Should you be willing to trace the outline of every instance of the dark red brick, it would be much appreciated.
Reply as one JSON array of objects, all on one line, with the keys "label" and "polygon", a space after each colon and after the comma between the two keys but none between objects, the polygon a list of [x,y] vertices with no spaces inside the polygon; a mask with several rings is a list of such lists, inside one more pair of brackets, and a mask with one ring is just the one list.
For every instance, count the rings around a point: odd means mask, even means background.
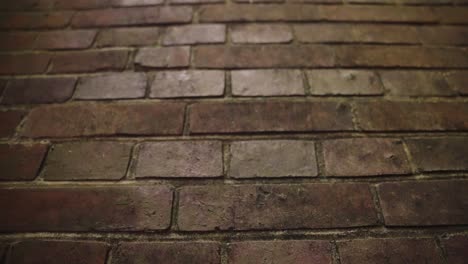
[{"label": "dark red brick", "polygon": [[64,30],[60,31],[53,31],[43,32],[39,34],[36,40],[35,44],[35,48],[40,50],[42,49],[46,50],[65,49],[82,49],[89,48],[93,42],[97,32],[94,30]]},{"label": "dark red brick", "polygon": [[130,264],[153,263],[180,263],[203,264],[220,264],[220,244],[216,242],[134,242],[136,243],[129,242],[120,244],[111,254],[113,264]]},{"label": "dark red brick", "polygon": [[464,264],[468,258],[468,236],[458,235],[457,236],[453,236],[445,239],[442,239],[441,242],[444,248],[447,255],[447,262],[451,264]]},{"label": "dark red brick", "polygon": [[346,104],[330,102],[251,102],[247,103],[202,103],[191,105],[190,118],[190,132],[195,133],[235,133],[258,132],[289,132],[322,131],[353,130],[353,124],[351,116],[350,107]]},{"label": "dark red brick", "polygon": [[51,8],[53,3],[49,0],[19,0],[15,1],[2,1],[0,4],[0,10],[5,10],[9,11],[16,10],[40,10],[47,9]]},{"label": "dark red brick", "polygon": [[159,230],[168,228],[170,223],[172,192],[168,187],[161,185],[157,186],[150,186],[88,187],[75,187],[38,188],[30,189],[26,188],[0,189],[0,207],[5,216],[0,219],[0,228],[1,232],[26,231],[130,231]]},{"label": "dark red brick", "polygon": [[107,136],[114,135],[176,135],[182,133],[185,104],[181,103],[174,103],[112,104],[79,103],[75,104],[58,105],[38,107],[32,110],[26,121],[22,132],[22,136],[29,137],[69,137],[99,135]]},{"label": "dark red brick", "polygon": [[22,145],[18,144],[0,144],[0,171],[2,172],[0,175],[0,180],[11,180],[15,181],[26,180],[33,180],[37,176],[42,162],[47,151],[47,145],[43,144]]},{"label": "dark red brick", "polygon": [[382,210],[386,225],[391,226],[420,226],[443,225],[463,225],[468,223],[468,191],[468,181],[460,180],[453,180],[449,181],[429,181],[384,183],[377,186]]},{"label": "dark red brick", "polygon": [[37,263],[60,264],[64,263],[73,264],[80,264],[84,263],[91,264],[105,264],[106,256],[108,249],[108,245],[102,242],[86,241],[61,241],[57,240],[41,241],[37,241],[23,241],[13,245],[9,257],[9,263],[12,264]]},{"label": "dark red brick", "polygon": [[0,137],[9,137],[13,136],[15,132],[17,127],[20,123],[23,118],[26,114],[27,113],[23,111],[12,110],[8,111],[0,111]]},{"label": "dark red brick", "polygon": [[47,103],[59,103],[68,100],[72,95],[75,86],[76,78],[62,77],[57,78],[40,78],[18,79],[14,79],[10,80],[5,90],[4,95],[2,100],[2,104],[24,104]]},{"label": "dark red brick", "polygon": [[97,47],[122,46],[149,46],[157,44],[160,34],[159,28],[151,27],[147,28],[123,28],[107,29],[100,32],[97,41]]},{"label": "dark red brick", "polygon": [[0,43],[0,50],[4,51],[23,50],[29,50],[33,48],[35,39],[36,39],[37,33],[33,32],[9,32],[7,33],[2,33],[0,34],[0,38],[2,41]]},{"label": "dark red brick", "polygon": [[0,28],[9,30],[14,29],[42,29],[63,28],[67,26],[72,18],[73,12],[63,11],[57,12],[30,12],[12,13],[2,14],[2,17],[0,19]]},{"label": "dark red brick", "polygon": [[191,231],[242,230],[284,229],[319,228],[331,228],[365,226],[375,225],[378,221],[369,186],[365,184],[314,184],[288,185],[276,184],[274,185],[218,185],[182,187],[180,191],[178,214],[178,226],[180,230]]},{"label": "dark red brick", "polygon": [[97,51],[75,52],[57,54],[53,57],[50,72],[55,73],[82,72],[88,72],[112,70],[123,70],[126,66],[128,55],[128,50],[107,50],[105,51]]},{"label": "dark red brick", "polygon": [[115,0],[76,0],[72,1],[66,0],[52,0],[54,3],[54,7],[57,9],[87,9],[102,8],[109,7],[112,3]]},{"label": "dark red brick", "polygon": [[22,54],[6,54],[0,55],[0,75],[30,74],[36,74],[45,72],[50,60],[50,55],[46,54],[38,54],[24,53]]}]

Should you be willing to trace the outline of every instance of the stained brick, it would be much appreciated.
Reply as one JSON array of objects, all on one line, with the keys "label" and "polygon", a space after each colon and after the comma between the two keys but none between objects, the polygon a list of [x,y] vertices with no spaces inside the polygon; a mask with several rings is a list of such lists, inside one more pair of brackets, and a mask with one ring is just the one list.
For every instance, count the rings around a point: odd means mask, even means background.
[{"label": "stained brick", "polygon": [[84,263],[95,264],[101,264],[105,263],[106,256],[108,249],[108,245],[102,242],[86,241],[75,241],[43,240],[41,241],[23,241],[13,245],[9,258],[9,263],[13,264],[32,263],[44,263],[57,264],[62,263],[77,264]]},{"label": "stained brick", "polygon": [[166,45],[195,44],[212,43],[221,43],[225,42],[226,36],[226,26],[224,25],[210,24],[201,24],[199,25],[194,25],[180,26],[170,27],[166,29],[165,35],[163,40],[163,44]]},{"label": "stained brick", "polygon": [[46,54],[37,54],[25,53],[23,54],[6,54],[0,55],[0,74],[4,75],[27,74],[36,74],[45,72],[46,69],[50,60],[50,56]]},{"label": "stained brick", "polygon": [[9,30],[14,29],[42,29],[63,28],[67,26],[72,18],[73,12],[63,11],[59,11],[57,12],[23,12],[3,14],[0,20],[0,28]]},{"label": "stained brick", "polygon": [[107,136],[114,135],[172,135],[181,134],[183,125],[183,120],[185,104],[181,103],[177,103],[111,104],[79,103],[75,104],[58,105],[38,107],[31,111],[26,121],[21,134],[26,137],[69,137],[99,135]]},{"label": "stained brick", "polygon": [[112,253],[112,264],[126,264],[149,263],[182,263],[205,264],[216,264],[220,263],[220,244],[216,242],[145,242],[141,242],[137,243],[121,243]]},{"label": "stained brick", "polygon": [[140,6],[159,5],[161,4],[165,1],[163,0],[114,0],[114,5],[119,6]]},{"label": "stained brick", "polygon": [[8,111],[0,111],[0,123],[2,124],[0,127],[0,137],[8,137],[13,136],[16,130],[16,128],[20,123],[23,118],[26,114],[26,112],[22,111],[15,110],[12,110]]},{"label": "stained brick", "polygon": [[446,239],[442,239],[441,241],[443,246],[444,247],[447,254],[447,262],[453,264],[461,264],[465,263],[468,258],[468,251],[466,250],[468,247],[468,237],[466,236],[459,235],[457,236],[453,236]]},{"label": "stained brick", "polygon": [[239,96],[270,96],[293,95],[304,95],[305,91],[302,79],[302,74],[300,70],[279,70],[276,69],[272,70],[246,70],[232,71],[231,76],[232,94]]},{"label": "stained brick", "polygon": [[16,181],[23,180],[33,180],[37,175],[42,162],[47,150],[47,145],[43,144],[36,144],[28,145],[14,144],[10,145],[6,144],[0,144],[0,170],[3,174],[0,174],[0,180],[12,180]]},{"label": "stained brick", "polygon": [[0,228],[1,232],[24,231],[130,231],[159,230],[168,228],[170,221],[172,197],[172,192],[167,186],[159,185],[146,186],[92,187],[75,187],[35,188],[34,189],[22,188],[8,189],[4,188],[0,190],[0,206],[5,216],[0,219]]},{"label": "stained brick", "polygon": [[376,73],[372,71],[362,70],[313,70],[306,72],[311,94],[318,95],[379,95],[383,93],[383,87]]},{"label": "stained brick", "polygon": [[225,75],[223,71],[191,70],[193,71],[167,71],[157,72],[151,87],[150,97],[157,98],[193,97],[206,96],[220,96],[224,94],[225,79]]},{"label": "stained brick", "polygon": [[144,97],[146,89],[147,81],[146,77],[144,73],[136,73],[130,72],[128,73],[113,73],[95,76],[83,77],[80,80],[77,86],[74,98],[79,99],[109,99],[132,98],[139,98]]},{"label": "stained brick", "polygon": [[39,33],[37,40],[36,38],[35,47],[37,49],[53,50],[58,49],[82,49],[89,48],[92,44],[96,35],[96,31],[92,30],[75,30],[67,31],[63,30],[61,31],[50,31]]},{"label": "stained brick", "polygon": [[468,122],[466,118],[468,114],[468,106],[466,103],[446,102],[425,102],[421,103],[415,102],[408,102],[374,101],[356,104],[356,113],[358,121],[363,130],[370,131],[412,131],[421,130],[428,131],[451,130],[464,130],[468,129]]},{"label": "stained brick", "polygon": [[409,149],[412,157],[412,160],[421,171],[442,171],[446,170],[450,171],[461,170],[468,170],[468,138],[429,138],[425,139],[421,138],[422,139],[410,139],[406,140]]},{"label": "stained brick", "polygon": [[272,102],[223,103],[201,103],[192,105],[190,113],[190,133],[235,133],[258,132],[289,132],[322,131],[353,130],[353,124],[349,106],[345,104],[332,102]]},{"label": "stained brick", "polygon": [[445,96],[456,95],[456,93],[449,85],[444,73],[439,71],[381,71],[379,74],[385,89],[394,95],[417,96]]},{"label": "stained brick", "polygon": [[106,180],[118,180],[125,176],[130,157],[130,153],[132,145],[128,143],[97,141],[90,141],[86,142],[72,142],[59,144],[55,144],[50,150],[47,158],[43,176],[44,180],[95,180],[99,179]]},{"label": "stained brick", "polygon": [[231,27],[231,38],[234,43],[284,43],[292,41],[293,37],[290,27],[286,25],[266,24],[247,24],[245,25],[235,25]]},{"label": "stained brick", "polygon": [[223,172],[223,167],[222,146],[221,142],[213,141],[185,141],[181,142],[161,142],[143,143],[139,150],[139,156],[135,171],[136,178],[145,177],[217,177],[222,176]]},{"label": "stained brick", "polygon": [[324,241],[296,240],[286,240],[284,241],[250,241],[229,243],[228,254],[229,263],[236,264],[246,264],[269,263],[304,263],[327,264],[332,264],[331,249],[330,242]]},{"label": "stained brick", "polygon": [[190,231],[236,230],[285,229],[318,228],[331,228],[374,225],[377,219],[369,187],[364,184],[312,184],[290,185],[274,184],[276,185],[218,185],[182,187],[180,191],[178,214],[178,226],[181,230]]},{"label": "stained brick", "polygon": [[2,41],[0,43],[0,50],[4,51],[17,50],[29,50],[33,48],[35,39],[36,39],[37,33],[33,32],[9,32],[7,33],[2,33],[0,34],[0,38]]},{"label": "stained brick", "polygon": [[386,139],[382,138],[357,138],[355,139],[346,139],[328,140],[323,142],[323,149],[326,174],[332,176],[366,176],[396,174],[405,174],[411,172],[401,140]]},{"label": "stained brick", "polygon": [[267,177],[308,177],[317,176],[317,168],[314,142],[310,141],[282,140],[271,140],[267,141],[252,141],[232,142],[230,149],[231,153],[230,160],[230,167],[229,176],[236,178]]},{"label": "stained brick", "polygon": [[68,77],[60,77],[56,78],[40,78],[14,79],[10,80],[5,90],[4,95],[2,100],[2,104],[25,104],[48,103],[59,103],[68,100],[72,95],[75,86],[76,78]]},{"label": "stained brick", "polygon": [[153,45],[157,43],[159,38],[160,32],[159,28],[152,27],[150,28],[124,28],[106,29],[100,33],[97,39],[97,47],[122,46],[138,46]]},{"label": "stained brick", "polygon": [[420,226],[443,225],[462,225],[468,223],[468,192],[466,192],[468,185],[468,181],[458,180],[453,180],[449,181],[430,181],[383,183],[378,186],[378,191],[385,224],[389,226]]},{"label": "stained brick", "polygon": [[147,48],[143,48],[139,50],[135,58],[135,64],[147,67],[164,68],[187,67],[190,61],[190,47],[167,47]]},{"label": "stained brick", "polygon": [[429,263],[440,264],[444,263],[438,250],[435,240],[431,239],[394,238],[386,239],[374,239],[360,239],[348,241],[339,241],[337,242],[341,263],[345,264],[352,263],[421,263]]},{"label": "stained brick", "polygon": [[75,52],[56,54],[52,61],[52,66],[50,70],[51,73],[85,72],[89,72],[111,70],[123,70],[126,66],[128,54],[128,50],[108,50],[106,51],[97,51]]}]

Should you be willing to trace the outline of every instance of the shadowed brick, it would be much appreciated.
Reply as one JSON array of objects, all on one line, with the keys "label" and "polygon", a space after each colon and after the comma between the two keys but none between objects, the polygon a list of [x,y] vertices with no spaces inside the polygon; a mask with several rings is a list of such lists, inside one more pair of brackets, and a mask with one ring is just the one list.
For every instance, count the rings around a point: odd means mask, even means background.
[{"label": "shadowed brick", "polygon": [[188,97],[213,96],[220,96],[224,94],[225,79],[225,75],[223,71],[215,71],[194,70],[190,71],[163,71],[155,73],[155,77],[151,87],[150,97],[155,98],[165,98]]},{"label": "shadowed brick", "polygon": [[0,95],[3,95],[3,92],[7,84],[7,80],[4,80],[0,79]]},{"label": "shadowed brick", "polygon": [[36,74],[45,72],[50,60],[50,56],[47,54],[37,54],[25,53],[23,54],[4,54],[0,55],[0,75],[30,74]]},{"label": "shadowed brick", "polygon": [[5,90],[4,95],[2,100],[2,104],[25,104],[48,103],[59,103],[68,100],[72,95],[75,86],[76,78],[62,77],[57,78],[40,78],[14,79],[10,80]]},{"label": "shadowed brick", "polygon": [[73,12],[63,11],[59,11],[57,12],[22,12],[2,14],[0,21],[0,28],[9,30],[14,29],[49,29],[62,28],[67,26],[72,18]]},{"label": "shadowed brick", "polygon": [[226,25],[206,24],[201,24],[199,25],[192,25],[171,27],[167,28],[165,34],[163,41],[164,46],[165,45],[196,44],[209,43],[221,43],[225,42],[226,36]]},{"label": "shadowed brick", "polygon": [[62,31],[51,31],[39,33],[37,40],[36,38],[35,47],[37,49],[53,50],[56,49],[82,49],[89,48],[92,44],[96,35],[96,31],[92,30],[74,30],[68,31],[64,30]]},{"label": "shadowed brick", "polygon": [[9,263],[13,264],[34,263],[38,263],[61,264],[61,263],[76,264],[86,263],[93,264],[104,264],[108,249],[108,245],[102,242],[86,241],[68,241],[52,240],[44,241],[23,241],[13,245],[9,258]]},{"label": "shadowed brick", "polygon": [[115,135],[174,135],[182,133],[184,110],[186,104],[178,103],[110,104],[78,103],[76,104],[45,106],[36,108],[31,111],[26,121],[21,134],[26,137],[68,137],[100,135],[106,136]]},{"label": "shadowed brick", "polygon": [[199,103],[191,106],[190,117],[190,133],[235,133],[258,132],[289,132],[322,131],[353,130],[353,124],[350,111],[350,107],[346,104],[331,102],[271,102],[223,103]]},{"label": "shadowed brick", "polygon": [[5,144],[0,144],[0,171],[2,172],[0,175],[0,180],[11,180],[15,181],[26,180],[33,180],[37,176],[42,162],[47,151],[47,145],[43,144],[22,145],[18,144],[13,144],[9,145]]},{"label": "shadowed brick", "polygon": [[438,16],[439,20],[445,24],[466,24],[468,23],[468,19],[466,15],[467,11],[468,13],[468,8],[460,6],[456,6],[458,7],[440,7],[436,9],[434,9],[434,13]]},{"label": "shadowed brick", "polygon": [[233,142],[230,148],[231,154],[229,175],[235,178],[268,177],[287,177],[291,176],[306,177],[317,176],[317,167],[314,142],[310,141],[282,140],[268,141],[251,141]]},{"label": "shadowed brick", "polygon": [[335,176],[366,176],[396,174],[406,174],[411,172],[404,150],[402,142],[399,140],[379,138],[357,138],[355,139],[347,139],[327,140],[322,143],[326,173],[326,175]]},{"label": "shadowed brick", "polygon": [[2,51],[19,50],[29,50],[33,48],[35,39],[36,39],[37,33],[35,32],[8,32],[6,33],[2,33],[0,34],[0,38],[2,41],[0,43],[0,50]]},{"label": "shadowed brick", "polygon": [[468,71],[452,71],[454,72],[450,72],[446,73],[446,78],[450,88],[454,90],[459,92],[462,95],[468,95],[468,84],[467,86],[468,80]]},{"label": "shadowed brick", "polygon": [[385,183],[378,185],[378,191],[380,198],[380,202],[385,222],[389,226],[420,226],[443,225],[463,225],[468,223],[468,192],[466,191],[468,187],[468,181],[458,180],[453,180],[449,181],[429,181]]},{"label": "shadowed brick", "polygon": [[417,29],[419,34],[417,35],[422,43],[427,44],[454,45],[463,45],[468,44],[468,29],[463,26],[442,26],[432,27],[427,26],[423,27],[420,27]]},{"label": "shadowed brick", "polygon": [[20,123],[23,118],[26,114],[27,113],[23,111],[12,110],[8,111],[0,111],[0,137],[8,137],[13,136],[16,130],[16,128]]},{"label": "shadowed brick", "polygon": [[468,251],[466,250],[468,247],[468,237],[466,236],[459,235],[457,236],[453,236],[446,239],[442,239],[441,242],[447,254],[447,259],[448,263],[455,264],[461,264],[465,263],[468,258]]},{"label": "shadowed brick", "polygon": [[99,33],[96,46],[100,47],[121,46],[138,46],[153,45],[157,43],[159,38],[160,32],[159,28],[153,28],[124,28],[106,29]]},{"label": "shadowed brick", "polygon": [[144,73],[137,73],[130,72],[126,73],[113,73],[95,76],[81,77],[75,92],[74,98],[79,99],[110,99],[133,98],[139,98],[144,97],[146,89],[147,81],[146,77]]},{"label": "shadowed brick", "polygon": [[170,223],[172,192],[167,186],[159,185],[146,186],[92,187],[60,187],[27,189],[29,188],[0,189],[0,207],[5,215],[0,220],[0,228],[1,232],[24,231],[129,231],[159,230],[168,228]]},{"label": "shadowed brick", "polygon": [[317,69],[306,72],[311,94],[318,95],[379,95],[383,93],[383,88],[380,82],[379,78],[375,72],[363,70],[321,70]]},{"label": "shadowed brick", "polygon": [[246,25],[235,25],[231,27],[231,38],[234,43],[284,43],[292,41],[293,37],[290,27],[286,25],[262,24],[248,24]]},{"label": "shadowed brick", "polygon": [[44,180],[95,180],[99,179],[106,180],[118,180],[125,176],[130,157],[130,153],[132,144],[115,142],[91,141],[86,142],[72,142],[53,145],[48,155],[43,175]]},{"label": "shadowed brick", "polygon": [[141,6],[154,5],[158,5],[163,3],[165,1],[163,0],[114,0],[114,5],[119,6]]},{"label": "shadowed brick", "polygon": [[170,141],[166,142],[153,142],[143,143],[139,150],[138,160],[135,171],[136,178],[145,177],[215,177],[222,176],[223,172],[222,143],[217,141]]},{"label": "shadowed brick", "polygon": [[239,96],[270,96],[293,95],[304,95],[305,91],[302,79],[302,73],[298,70],[279,70],[276,69],[272,70],[246,70],[232,71],[231,76],[232,94]]},{"label": "shadowed brick", "polygon": [[54,0],[54,7],[57,9],[87,9],[102,8],[107,7],[111,5],[112,1],[117,1],[115,0],[76,0],[72,1],[66,0]]},{"label": "shadowed brick", "polygon": [[229,244],[228,255],[229,263],[234,264],[246,264],[269,263],[303,263],[326,264],[332,264],[331,247],[330,243],[326,241],[294,240],[286,240],[282,241],[256,241],[234,242]]},{"label": "shadowed brick", "polygon": [[126,66],[128,54],[128,50],[108,50],[106,51],[96,51],[76,52],[56,54],[52,60],[52,66],[50,70],[51,73],[83,72],[89,72],[111,70],[123,70]]},{"label": "shadowed brick", "polygon": [[446,74],[442,72],[426,71],[380,71],[379,74],[385,89],[394,95],[419,96],[450,96],[456,95],[456,92],[450,87],[446,78]]},{"label": "shadowed brick", "polygon": [[331,228],[373,225],[377,223],[377,217],[369,188],[367,184],[312,184],[290,185],[275,184],[275,185],[221,185],[181,187],[178,214],[178,226],[180,230],[191,231],[238,230],[285,229],[318,228]]},{"label": "shadowed brick", "polygon": [[181,263],[204,264],[216,264],[220,263],[220,244],[216,242],[139,242],[121,243],[116,249],[112,251],[112,264],[129,264],[164,263]]},{"label": "shadowed brick", "polygon": [[157,47],[155,48],[144,48],[140,49],[136,55],[134,63],[138,65],[147,67],[164,68],[185,67],[189,66],[190,58],[190,47]]},{"label": "shadowed brick", "polygon": [[339,255],[342,264],[361,263],[386,263],[390,264],[407,263],[418,263],[422,264],[427,263],[442,264],[444,262],[438,250],[435,240],[431,239],[394,238],[384,239],[376,239],[371,238],[367,239],[359,239],[348,241],[337,241]]}]

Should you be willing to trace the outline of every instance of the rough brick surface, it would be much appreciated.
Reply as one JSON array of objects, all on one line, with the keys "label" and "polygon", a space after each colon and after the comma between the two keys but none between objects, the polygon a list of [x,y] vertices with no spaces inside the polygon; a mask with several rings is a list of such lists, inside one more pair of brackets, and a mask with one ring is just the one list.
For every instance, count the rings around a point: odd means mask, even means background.
[{"label": "rough brick surface", "polygon": [[43,144],[36,144],[28,145],[14,144],[10,145],[4,144],[0,144],[0,170],[2,173],[0,176],[0,180],[10,180],[14,181],[27,180],[31,180],[37,177],[42,162],[47,151],[47,145]]},{"label": "rough brick surface", "polygon": [[363,70],[312,70],[307,72],[308,85],[309,85],[311,94],[318,95],[378,95],[383,93],[383,88],[378,76],[375,72]]},{"label": "rough brick surface", "polygon": [[144,48],[139,50],[135,58],[135,64],[147,67],[164,68],[186,67],[189,65],[190,55],[190,47],[169,47],[163,48],[159,47],[157,48]]},{"label": "rough brick surface", "polygon": [[394,95],[417,96],[445,96],[456,95],[456,91],[451,88],[446,78],[444,73],[440,72],[424,71],[381,71],[380,74],[385,89],[389,90],[390,94]]},{"label": "rough brick surface", "polygon": [[241,70],[237,71],[232,71],[231,76],[232,94],[238,96],[270,96],[293,95],[304,95],[305,91],[302,77],[302,73],[298,70]]},{"label": "rough brick surface", "polygon": [[41,29],[62,28],[69,24],[72,17],[73,13],[72,11],[59,11],[55,12],[18,12],[5,14],[0,21],[0,28],[5,29]]},{"label": "rough brick surface", "polygon": [[467,247],[468,249],[468,237],[460,235],[461,236],[455,236],[445,239],[442,240],[442,244],[447,254],[447,261],[450,263],[457,264],[461,264],[465,262],[468,257],[468,253],[466,249]]},{"label": "rough brick surface", "polygon": [[61,73],[88,72],[112,70],[120,70],[124,69],[127,61],[128,54],[128,50],[107,50],[105,51],[74,52],[68,53],[62,53],[58,54],[52,59],[52,63],[50,71],[53,73]]},{"label": "rough brick surface", "polygon": [[170,27],[166,29],[165,36],[163,40],[163,45],[172,45],[191,44],[214,43],[223,43],[226,38],[226,28],[224,25],[208,24],[204,24],[200,25],[190,25],[184,26]]},{"label": "rough brick surface", "polygon": [[76,78],[60,77],[55,78],[38,78],[16,79],[10,80],[3,95],[2,104],[25,104],[48,103],[60,103],[66,101],[72,96],[75,86]]},{"label": "rough brick surface", "polygon": [[23,118],[26,114],[27,113],[23,111],[12,110],[8,111],[0,111],[0,123],[2,124],[0,127],[0,137],[9,137],[13,136],[15,132],[18,125],[19,125]]},{"label": "rough brick surface", "polygon": [[139,98],[144,97],[147,84],[147,80],[145,74],[141,73],[130,73],[121,73],[109,74],[80,78],[79,82],[77,86],[74,98],[79,99],[110,99],[133,98]]},{"label": "rough brick surface", "polygon": [[107,29],[100,32],[97,41],[96,45],[99,47],[126,46],[138,46],[153,45],[157,43],[160,35],[160,29],[155,27],[150,27],[146,28],[123,28]]},{"label": "rough brick surface", "polygon": [[83,30],[69,31],[63,30],[65,31],[52,31],[41,33],[38,36],[35,43],[35,48],[38,49],[52,50],[57,49],[82,49],[89,48],[92,44],[96,35],[96,31],[92,30]]},{"label": "rough brick surface", "polygon": [[286,25],[281,25],[254,24],[250,25],[243,25],[233,26],[231,29],[231,38],[234,43],[286,43],[292,41],[293,37],[290,27]]},{"label": "rough brick surface", "polygon": [[45,72],[47,68],[48,64],[50,60],[50,56],[46,54],[40,54],[24,53],[22,54],[4,54],[0,55],[0,75],[25,74],[23,75],[32,74],[37,74]]}]

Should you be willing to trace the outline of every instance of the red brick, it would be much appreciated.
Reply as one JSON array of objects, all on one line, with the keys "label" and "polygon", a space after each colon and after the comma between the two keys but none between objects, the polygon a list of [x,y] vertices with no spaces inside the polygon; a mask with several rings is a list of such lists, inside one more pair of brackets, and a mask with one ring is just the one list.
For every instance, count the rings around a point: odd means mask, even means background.
[{"label": "red brick", "polygon": [[4,51],[21,50],[29,50],[33,48],[35,39],[36,39],[37,33],[33,32],[9,32],[7,33],[2,33],[0,34],[0,38],[2,41],[0,43],[0,50]]},{"label": "red brick", "polygon": [[0,171],[3,171],[0,175],[0,180],[11,180],[15,181],[26,180],[33,180],[37,176],[42,162],[47,151],[47,145],[43,144],[22,145],[18,144],[14,144],[10,145],[6,144],[0,144]]},{"label": "red brick", "polygon": [[229,263],[234,264],[246,264],[269,263],[303,263],[326,264],[332,264],[331,247],[330,243],[326,241],[294,240],[286,240],[282,241],[257,241],[235,242],[229,244],[228,255]]},{"label": "red brick", "polygon": [[46,180],[118,180],[124,177],[126,173],[129,161],[132,144],[128,143],[97,141],[89,141],[85,142],[71,142],[53,145],[47,157],[45,168],[42,177]]},{"label": "red brick", "polygon": [[334,48],[330,46],[301,46],[279,45],[257,46],[223,46],[212,45],[208,46],[199,46],[194,49],[194,63],[197,67],[206,68],[268,68],[281,67],[285,68],[294,67],[327,67],[335,65]]},{"label": "red brick", "polygon": [[30,74],[36,74],[45,72],[50,60],[50,56],[46,54],[40,54],[24,53],[22,54],[4,54],[0,55],[0,75]]},{"label": "red brick", "polygon": [[51,73],[85,72],[89,72],[111,70],[123,70],[126,66],[128,54],[128,50],[108,50],[106,51],[97,51],[75,52],[56,54],[52,61],[52,66],[50,70]]},{"label": "red brick", "polygon": [[423,138],[419,139],[410,139],[406,140],[413,161],[420,171],[445,171],[468,170],[468,138]]},{"label": "red brick", "polygon": [[72,27],[98,27],[115,26],[138,25],[166,24],[171,23],[186,23],[191,21],[192,17],[192,9],[189,7],[174,7],[140,7],[111,9],[103,9],[84,11],[78,12],[74,17],[72,23]]},{"label": "red brick", "polygon": [[157,43],[159,38],[160,32],[159,28],[152,27],[148,28],[123,28],[107,29],[101,32],[100,33],[97,39],[97,47],[122,46],[143,46],[147,45],[149,46],[153,45]]},{"label": "red brick", "polygon": [[9,263],[13,264],[32,263],[38,263],[59,264],[61,263],[76,264],[86,263],[91,264],[105,264],[106,256],[108,249],[108,245],[102,242],[86,241],[61,241],[57,240],[39,241],[23,241],[13,245],[9,258]]},{"label": "red brick", "polygon": [[114,5],[117,6],[140,6],[159,5],[165,2],[164,1],[164,0],[114,0]]},{"label": "red brick", "polygon": [[172,103],[116,104],[76,103],[78,104],[57,105],[40,107],[33,109],[27,118],[21,136],[38,138],[39,137],[70,137],[99,135],[103,136],[120,135],[176,135],[182,133],[185,103]]},{"label": "red brick", "polygon": [[306,72],[311,94],[318,95],[379,95],[383,93],[383,87],[376,72],[365,70],[325,70],[315,69]]},{"label": "red brick", "polygon": [[198,25],[192,25],[169,27],[167,28],[165,34],[163,41],[163,45],[171,45],[192,44],[215,43],[224,43],[226,38],[226,25],[208,24],[200,24]]},{"label": "red brick", "polygon": [[322,145],[323,147],[326,175],[333,176],[370,176],[394,174],[406,174],[411,172],[401,140],[386,139],[384,138],[356,138],[354,139],[341,139],[324,141]]},{"label": "red brick", "polygon": [[182,141],[178,142],[172,141],[168,142],[151,142],[143,143],[139,149],[138,161],[135,170],[135,175],[137,178],[158,177],[170,178],[181,177],[218,177],[223,175],[223,163],[222,146],[221,142],[215,141]]},{"label": "red brick", "polygon": [[147,79],[144,73],[123,72],[119,73],[112,73],[94,76],[81,77],[75,92],[74,98],[79,99],[110,99],[133,98],[142,98],[145,94],[147,83]]},{"label": "red brick", "polygon": [[468,247],[468,236],[459,235],[457,236],[453,236],[446,239],[442,239],[441,242],[444,248],[447,255],[447,263],[456,264],[461,264],[465,263],[468,258],[468,251],[466,250]]},{"label": "red brick", "polygon": [[416,96],[452,96],[456,95],[456,91],[450,88],[444,72],[436,71],[382,71],[378,73],[386,90],[393,95]]},{"label": "red brick", "polygon": [[386,226],[420,226],[443,225],[463,225],[468,223],[468,205],[466,202],[468,199],[468,181],[458,180],[452,180],[448,181],[429,181],[385,183],[378,185],[378,191],[380,198],[380,202]]},{"label": "red brick", "polygon": [[464,103],[448,102],[411,102],[373,101],[371,102],[364,102],[356,104],[356,114],[360,127],[366,131],[415,131],[419,130],[428,131],[451,130],[468,130],[468,121],[466,117],[468,114],[468,104]]},{"label": "red brick", "polygon": [[231,78],[232,94],[236,96],[273,96],[296,95],[305,95],[305,90],[302,78],[302,74],[300,70],[282,70],[274,69],[272,70],[240,70],[231,72]]},{"label": "red brick", "polygon": [[138,65],[146,67],[165,68],[188,67],[190,62],[190,48],[186,46],[180,47],[166,47],[144,48],[140,49],[136,55],[134,62]]},{"label": "red brick", "polygon": [[26,114],[26,112],[22,111],[15,110],[12,110],[8,111],[0,111],[0,124],[2,124],[0,127],[0,137],[9,137],[13,136],[15,132],[18,125],[19,125],[23,118]]},{"label": "red brick", "polygon": [[66,0],[53,0],[54,2],[54,7],[57,9],[85,9],[104,8],[110,6],[111,4],[114,0],[76,0],[72,1]]},{"label": "red brick", "polygon": [[330,102],[272,102],[223,103],[199,103],[191,106],[190,117],[190,133],[235,133],[258,132],[290,132],[323,131],[353,130],[353,124],[351,116],[350,108],[347,104]]},{"label": "red brick", "polygon": [[37,40],[36,38],[35,47],[37,49],[51,50],[62,49],[84,49],[89,48],[92,44],[96,35],[96,30],[62,30],[60,31],[50,31],[39,33]]},{"label": "red brick", "polygon": [[43,29],[62,28],[67,26],[72,18],[73,12],[60,11],[58,12],[27,12],[9,13],[5,15],[4,14],[0,20],[0,28],[9,30],[14,29]]},{"label": "red brick", "polygon": [[284,229],[319,228],[331,228],[365,226],[377,224],[377,217],[369,188],[367,184],[312,184],[290,185],[274,184],[276,185],[218,185],[182,187],[180,191],[178,214],[178,228],[185,231],[241,230]]},{"label": "red brick", "polygon": [[396,238],[382,239],[376,239],[371,238],[367,239],[360,239],[348,241],[339,241],[337,242],[340,259],[342,264],[359,263],[387,263],[391,264],[404,263],[425,263],[442,264],[444,262],[438,250],[435,240],[431,239]]},{"label": "red brick", "polygon": [[180,263],[203,264],[216,264],[220,263],[220,244],[216,242],[134,242],[136,243],[129,242],[120,244],[112,253],[112,264],[128,264],[151,263]]},{"label": "red brick", "polygon": [[435,27],[426,26],[424,27],[420,27],[416,30],[418,30],[418,36],[420,40],[423,44],[430,44],[453,45],[464,45],[468,44],[468,29],[463,26],[433,26]]},{"label": "red brick", "polygon": [[232,26],[230,30],[231,38],[234,43],[286,43],[292,41],[293,37],[290,27],[287,25],[265,24],[248,24],[244,25],[236,25]]},{"label": "red brick", "polygon": [[0,228],[1,232],[66,231],[129,231],[160,230],[168,228],[170,223],[172,192],[167,186],[159,185],[149,186],[79,187],[29,188],[0,189],[0,207],[5,216],[0,219]]},{"label": "red brick", "polygon": [[59,77],[57,78],[40,78],[14,79],[10,80],[5,90],[2,101],[2,104],[25,104],[48,103],[57,103],[64,102],[71,97],[75,86],[76,78],[68,77]]},{"label": "red brick", "polygon": [[5,10],[9,11],[16,10],[39,10],[48,9],[52,6],[52,2],[48,0],[19,0],[15,1],[2,1],[0,4],[0,10]]}]

